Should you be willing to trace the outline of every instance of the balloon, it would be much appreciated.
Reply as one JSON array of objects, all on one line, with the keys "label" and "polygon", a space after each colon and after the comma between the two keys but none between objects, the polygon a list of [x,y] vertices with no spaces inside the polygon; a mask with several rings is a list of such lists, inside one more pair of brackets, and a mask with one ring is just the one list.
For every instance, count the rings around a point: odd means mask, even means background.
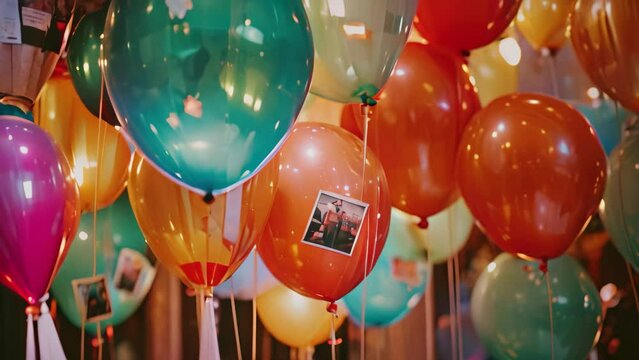
[{"label": "balloon", "polygon": [[29,111],[42,86],[52,73],[55,67],[61,52],[65,47],[70,27],[68,23],[75,1],[67,0],[52,1],[48,0],[21,1],[3,2],[3,18],[2,37],[0,41],[0,94],[0,103],[19,107],[25,113]]},{"label": "balloon", "polygon": [[589,103],[585,102],[577,103],[576,107],[588,120],[591,125],[595,130],[598,137],[607,155],[609,155],[616,146],[620,143],[622,130],[623,126],[629,115],[622,107],[616,108],[614,103],[608,100],[595,100]]},{"label": "balloon", "polygon": [[[481,104],[485,106],[493,100],[501,96],[512,93],[517,92],[519,83],[518,77],[519,73],[517,54],[522,54],[513,36],[508,36],[503,39],[497,41],[471,52],[468,62],[469,71],[475,82]],[[511,59],[502,55],[502,51],[512,51],[515,56]],[[510,56],[510,52],[505,55]]]},{"label": "balloon", "polygon": [[369,101],[377,94],[387,81],[408,37],[417,6],[417,0],[383,0],[371,5],[368,0],[353,0],[336,2],[331,0],[304,1],[313,35],[315,50],[315,65],[311,90],[315,94],[331,100],[346,103]]},{"label": "balloon", "polygon": [[32,305],[37,304],[46,293],[58,267],[58,263],[62,262],[77,228],[79,219],[78,189],[72,177],[66,160],[46,133],[36,125],[26,120],[10,116],[0,116],[0,172],[2,176],[0,180],[0,217],[2,221],[0,228],[0,282],[19,295]]},{"label": "balloon", "polygon": [[[483,344],[495,359],[586,359],[598,336],[598,331],[603,321],[601,306],[597,289],[584,269],[573,259],[568,256],[563,256],[548,263],[548,273],[544,275],[537,267],[535,263],[518,259],[509,254],[501,253],[481,274],[474,288],[471,301],[471,313],[474,326]],[[551,352],[551,334],[548,291],[545,277],[551,276],[552,311],[554,338],[554,358]]]},{"label": "balloon", "polygon": [[422,229],[419,228],[412,216],[402,213],[396,221],[403,222],[403,229],[398,226],[406,235],[403,236],[409,236],[427,250],[428,254],[428,261],[434,264],[443,263],[462,249],[468,240],[473,228],[474,220],[470,211],[464,202],[461,198],[444,210],[428,218],[428,229]]},{"label": "balloon", "polygon": [[[230,278],[215,288],[214,293],[216,297],[225,298],[230,298],[232,293],[235,298],[241,300],[251,300],[274,287],[278,282],[268,270],[263,261],[255,252],[251,252],[241,265]],[[255,258],[257,255],[257,270],[255,264]],[[257,279],[253,276],[257,273]]]},{"label": "balloon", "polygon": [[596,86],[612,98],[620,101],[623,106],[635,112],[639,112],[639,64],[634,60],[639,54],[639,39],[635,34],[636,24],[639,19],[639,4],[633,0],[578,0],[571,18],[571,40],[578,59],[582,66]]},{"label": "balloon", "polygon": [[277,184],[277,161],[272,161],[257,174],[241,186],[225,194],[219,195],[210,205],[202,201],[200,196],[180,186],[161,174],[146,160],[137,155],[132,162],[128,188],[131,205],[148,245],[160,262],[175,274],[189,287],[200,290],[217,285],[230,277],[248,255],[261,235],[271,208]]},{"label": "balloon", "polygon": [[[67,56],[68,68],[75,88],[83,103],[94,116],[100,117],[112,125],[119,125],[118,121],[105,88],[103,88],[102,73],[100,65],[102,43],[101,39],[104,30],[108,6],[103,6],[100,10],[85,15],[78,24],[69,42],[69,47]],[[100,106],[102,102],[102,112],[100,115]]]},{"label": "balloon", "polygon": [[357,119],[358,116],[362,116],[363,109],[360,107],[358,112],[358,108],[353,106],[345,106],[342,108],[341,115],[340,126],[357,137],[363,140],[364,136],[360,127],[361,125],[357,123],[362,121]]},{"label": "balloon", "polygon": [[567,249],[583,228],[601,200],[605,183],[605,154],[593,130],[584,117],[576,110],[558,99],[539,94],[512,94],[495,100],[477,114],[470,123],[464,133],[457,162],[458,182],[462,195],[474,216],[489,238],[505,251],[543,260],[558,257]]},{"label": "balloon", "polygon": [[389,234],[383,250],[377,263],[366,280],[366,284],[360,284],[343,298],[348,310],[350,318],[358,324],[362,324],[362,301],[364,290],[366,295],[365,316],[365,326],[388,326],[403,319],[419,302],[423,295],[430,276],[430,266],[426,261],[426,254],[410,236],[406,236],[403,215],[398,210],[392,209]]},{"label": "balloon", "polygon": [[103,124],[84,107],[73,86],[70,77],[52,77],[44,87],[35,105],[34,110],[36,122],[50,134],[66,156],[70,163],[75,178],[80,188],[80,200],[82,210],[88,211],[105,208],[114,202],[125,188],[128,175],[128,168],[131,157],[131,153],[125,138],[115,129]]},{"label": "balloon", "polygon": [[[393,206],[403,211],[425,218],[435,214],[450,205],[458,196],[455,180],[455,160],[463,129],[472,116],[480,107],[476,92],[470,81],[466,66],[461,57],[440,46],[409,43],[402,54],[390,80],[380,96],[380,103],[375,107],[368,129],[368,144],[380,160],[388,177]],[[363,130],[363,123],[359,107],[351,105],[352,109]]]},{"label": "balloon", "polygon": [[257,312],[262,323],[269,333],[273,335],[278,341],[295,348],[304,348],[317,345],[328,340],[331,335],[331,322],[334,321],[336,332],[346,318],[346,310],[344,306],[337,306],[337,317],[333,320],[334,315],[327,312],[325,303],[302,296],[284,286],[280,285],[257,297]]},{"label": "balloon", "polygon": [[639,169],[635,168],[639,160],[639,134],[632,132],[611,154],[609,159],[608,178],[603,200],[600,206],[600,212],[604,224],[615,246],[627,261],[639,270],[639,236],[638,238],[639,214],[638,202],[639,194],[635,185],[639,177]]},{"label": "balloon", "polygon": [[[62,311],[73,324],[78,327],[82,327],[82,317],[77,307],[71,282],[75,279],[85,278],[93,276],[93,247],[96,240],[97,254],[95,261],[97,275],[106,275],[108,291],[110,295],[112,316],[105,320],[101,321],[103,331],[110,325],[114,326],[122,323],[138,309],[151,286],[154,273],[154,269],[143,255],[146,251],[146,244],[143,236],[135,220],[127,195],[123,194],[113,205],[103,210],[98,211],[96,215],[96,229],[94,233],[93,218],[93,212],[81,216],[79,228],[67,256],[52,285],[52,292]],[[138,287],[134,291],[130,291],[116,287],[114,278],[122,250],[140,256],[135,259],[138,263],[140,270],[147,269],[140,277]],[[97,332],[96,324],[86,324],[86,329],[94,336]]]},{"label": "balloon", "polygon": [[[257,248],[266,265],[276,278],[288,287],[305,296],[333,302],[350,292],[364,278],[364,271],[370,272],[382,250],[388,231],[391,206],[387,182],[381,164],[374,154],[368,151],[365,173],[362,173],[364,155],[363,142],[343,129],[332,125],[316,123],[299,123],[295,127],[278,156],[280,165],[280,181],[264,235]],[[360,202],[369,204],[362,217]],[[321,191],[329,194],[320,196]]]},{"label": "balloon", "polygon": [[511,22],[517,13],[521,0],[476,0],[472,1],[462,0],[450,0],[446,1],[436,0],[420,0],[417,10],[415,22],[415,27],[428,42],[445,46],[457,51],[469,51],[487,45],[499,37]]},{"label": "balloon", "polygon": [[277,151],[290,131],[308,90],[313,63],[312,39],[304,10],[300,1],[278,0],[269,1],[257,0],[205,0],[194,2],[155,0],[135,1],[113,0],[106,28],[104,41],[106,82],[113,104],[126,131],[143,155],[169,176],[209,199],[246,181],[268,163]]},{"label": "balloon", "polygon": [[33,113],[30,111],[25,112],[24,110],[19,107],[12,105],[8,105],[2,104],[0,101],[0,116],[4,115],[13,116],[25,119],[25,120],[34,121],[33,118]]},{"label": "balloon", "polygon": [[343,110],[344,104],[324,99],[313,94],[309,93],[305,100],[304,104],[300,113],[296,120],[298,122],[322,122],[335,125],[339,125],[341,111]]},{"label": "balloon", "polygon": [[564,44],[566,37],[569,16],[573,9],[576,0],[523,0],[516,18],[516,24],[519,31],[534,49],[538,51],[545,47],[554,52],[560,49]]}]

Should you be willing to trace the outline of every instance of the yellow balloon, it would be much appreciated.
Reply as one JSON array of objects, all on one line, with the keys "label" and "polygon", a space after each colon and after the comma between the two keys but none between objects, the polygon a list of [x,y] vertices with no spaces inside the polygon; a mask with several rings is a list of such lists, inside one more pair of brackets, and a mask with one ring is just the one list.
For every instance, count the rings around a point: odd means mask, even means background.
[{"label": "yellow balloon", "polygon": [[524,37],[531,45],[536,50],[547,48],[552,51],[558,50],[565,43],[569,16],[574,8],[575,0],[523,0],[516,18],[516,24],[519,30]]},{"label": "yellow balloon", "polygon": [[[305,297],[282,285],[278,286],[257,297],[257,312],[265,328],[279,341],[289,346],[297,348],[304,348],[317,345],[328,340],[331,334],[331,323],[333,315],[326,311],[326,302]],[[335,319],[335,332],[341,326],[347,316],[347,310],[343,303],[338,302],[337,315]]]},{"label": "yellow balloon", "polygon": [[205,203],[201,195],[182,187],[163,175],[146,160],[136,154],[131,166],[128,189],[129,198],[136,218],[149,246],[158,259],[188,286],[195,289],[204,290],[219,284],[231,276],[254,247],[256,240],[260,238],[264,229],[273,201],[277,184],[278,166],[277,160],[273,160],[254,176],[243,184],[224,194],[217,196],[211,204]]},{"label": "yellow balloon", "polygon": [[444,210],[437,214],[428,218],[428,229],[422,229],[415,225],[419,222],[419,218],[401,211],[397,209],[393,208],[393,221],[402,222],[402,225],[397,224],[393,227],[397,232],[397,236],[403,236],[411,239],[425,248],[428,252],[428,261],[435,264],[444,262],[456,253],[463,248],[469,238],[474,222],[472,215],[462,199],[461,198]]},{"label": "yellow balloon", "polygon": [[470,73],[477,89],[482,106],[486,105],[493,100],[506,94],[516,92],[518,88],[518,66],[521,55],[521,51],[514,37],[508,36],[483,47],[472,51],[468,60]]},{"label": "yellow balloon", "polygon": [[34,121],[52,136],[67,158],[79,187],[81,207],[82,211],[90,211],[107,207],[115,201],[125,188],[128,175],[128,168],[131,157],[131,152],[125,138],[114,128],[97,118],[83,105],[72,84],[70,77],[66,76],[50,78],[43,88],[35,104],[34,111]]}]

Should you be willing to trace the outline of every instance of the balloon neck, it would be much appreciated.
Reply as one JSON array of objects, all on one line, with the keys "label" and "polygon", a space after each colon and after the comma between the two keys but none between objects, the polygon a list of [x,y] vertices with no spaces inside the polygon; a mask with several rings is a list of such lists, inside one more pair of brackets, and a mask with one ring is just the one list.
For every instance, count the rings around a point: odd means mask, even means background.
[{"label": "balloon neck", "polygon": [[371,84],[367,84],[360,87],[355,91],[354,90],[353,96],[359,97],[362,105],[367,106],[374,106],[378,103],[373,97],[380,91],[375,85]]},{"label": "balloon neck", "polygon": [[558,49],[553,49],[546,47],[540,49],[540,51],[542,56],[546,57],[550,57],[554,58],[556,55],[558,51]]},{"label": "balloon neck", "polygon": [[25,308],[25,313],[28,317],[28,315],[32,315],[35,318],[40,315],[40,306],[38,305],[30,305]]},{"label": "balloon neck", "polygon": [[547,274],[548,270],[548,260],[546,259],[542,259],[539,265],[539,269],[542,273]]},{"label": "balloon neck", "polygon": [[29,112],[33,104],[31,100],[25,98],[7,95],[0,98],[0,104],[9,105],[13,106],[21,110],[25,115]]},{"label": "balloon neck", "polygon": [[420,229],[428,229],[429,225],[428,219],[426,217],[422,217],[424,218],[421,218],[417,225]]},{"label": "balloon neck", "polygon": [[469,50],[461,50],[460,55],[464,58],[466,59],[470,57],[471,53]]},{"label": "balloon neck", "polygon": [[209,192],[203,197],[203,201],[207,204],[210,205],[214,203],[215,199],[214,195],[210,192]]},{"label": "balloon neck", "polygon": [[326,310],[326,311],[334,315],[337,315],[338,306],[335,302],[331,302],[327,305]]}]

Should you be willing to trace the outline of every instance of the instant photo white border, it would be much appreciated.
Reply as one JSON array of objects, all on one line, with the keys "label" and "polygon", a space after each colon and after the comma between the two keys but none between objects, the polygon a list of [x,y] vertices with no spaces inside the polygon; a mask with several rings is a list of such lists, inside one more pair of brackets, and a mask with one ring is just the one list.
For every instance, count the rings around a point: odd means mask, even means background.
[{"label": "instant photo white border", "polygon": [[[351,256],[359,239],[359,236],[364,223],[364,221],[368,212],[369,204],[343,195],[323,190],[319,190],[316,198],[313,204],[313,207],[310,213],[309,219],[303,233],[301,243],[333,252],[346,256]],[[327,195],[352,204],[364,207],[364,211],[362,215],[362,219],[349,253],[344,252],[330,247],[310,242],[305,240],[306,235],[312,221],[315,210],[318,206],[319,201],[322,194]]]},{"label": "instant photo white border", "polygon": [[[134,297],[145,292],[151,285],[155,277],[156,273],[155,267],[150,262],[145,255],[135,250],[128,248],[121,249],[116,262],[116,268],[113,280],[114,287],[127,297]],[[140,272],[137,277],[135,285],[132,290],[124,289],[118,286],[119,283],[123,274],[123,266],[121,264],[120,259],[125,256],[129,256],[130,258],[137,257],[141,258],[143,262],[143,265]]]},{"label": "instant photo white border", "polygon": [[[76,279],[72,280],[72,286],[76,305],[84,322],[90,323],[99,321],[107,319],[112,316],[112,306],[111,297],[108,286],[107,280],[105,275],[96,275],[98,276]],[[99,315],[95,316],[90,319],[87,319],[88,307],[88,298],[86,303],[79,292],[78,286],[83,285],[90,285],[98,282],[103,282],[105,290],[107,295],[107,299],[109,304],[109,312]]]}]

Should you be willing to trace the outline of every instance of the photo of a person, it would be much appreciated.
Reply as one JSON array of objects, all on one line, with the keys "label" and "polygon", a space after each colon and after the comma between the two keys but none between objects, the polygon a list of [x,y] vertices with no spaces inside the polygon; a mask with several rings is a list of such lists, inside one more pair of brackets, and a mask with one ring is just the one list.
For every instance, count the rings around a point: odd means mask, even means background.
[{"label": "photo of a person", "polygon": [[104,275],[94,277],[77,279],[72,281],[73,290],[77,305],[80,313],[86,322],[93,322],[105,319],[111,317],[111,303],[108,289],[106,283],[106,279]]},{"label": "photo of a person", "polygon": [[337,194],[320,191],[308,224],[303,243],[324,248],[333,251],[349,255],[351,254],[360,231],[361,224],[368,208],[368,204]]},{"label": "photo of a person", "polygon": [[148,282],[152,280],[155,274],[155,270],[146,257],[142,254],[134,250],[127,248],[121,250],[119,254],[113,279],[114,287],[126,293],[132,294],[137,292],[146,286]]}]

